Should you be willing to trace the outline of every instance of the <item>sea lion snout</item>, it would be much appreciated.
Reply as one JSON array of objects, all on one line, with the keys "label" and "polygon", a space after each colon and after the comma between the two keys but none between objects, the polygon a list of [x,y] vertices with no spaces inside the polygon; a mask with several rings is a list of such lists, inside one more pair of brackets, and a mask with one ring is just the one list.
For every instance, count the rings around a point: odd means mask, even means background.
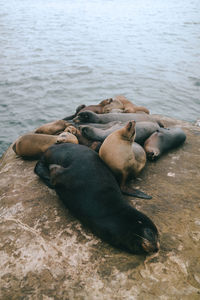
[{"label": "sea lion snout", "polygon": [[160,243],[157,241],[156,243],[152,243],[147,240],[144,239],[142,243],[142,247],[145,252],[150,253],[154,252],[158,252],[160,247]]},{"label": "sea lion snout", "polygon": [[149,228],[145,228],[144,231],[144,235],[142,243],[142,248],[143,248],[145,252],[149,253],[153,252],[157,252],[159,250],[160,246],[159,239],[158,240],[158,235]]}]

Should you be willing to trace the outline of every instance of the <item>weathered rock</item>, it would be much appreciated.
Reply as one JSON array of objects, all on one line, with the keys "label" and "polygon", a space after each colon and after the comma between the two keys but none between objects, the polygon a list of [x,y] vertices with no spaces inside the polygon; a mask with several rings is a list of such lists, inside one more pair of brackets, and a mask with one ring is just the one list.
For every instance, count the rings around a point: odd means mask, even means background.
[{"label": "weathered rock", "polygon": [[55,192],[46,187],[32,171],[36,162],[24,161],[16,156],[10,147],[1,160],[0,171],[0,237],[0,270],[1,284],[0,299],[85,299],[89,300],[98,299],[146,299],[200,299],[200,181],[200,128],[184,122],[162,117],[164,124],[168,126],[173,125],[182,127],[187,135],[187,139],[183,146],[165,155],[155,162],[148,163],[140,177],[131,184],[154,197],[150,200],[146,200],[127,197],[135,207],[148,215],[155,223],[160,231],[161,247],[159,255],[145,264],[145,257],[128,254],[115,249],[98,239],[82,226],[76,219],[72,217],[59,200]]}]

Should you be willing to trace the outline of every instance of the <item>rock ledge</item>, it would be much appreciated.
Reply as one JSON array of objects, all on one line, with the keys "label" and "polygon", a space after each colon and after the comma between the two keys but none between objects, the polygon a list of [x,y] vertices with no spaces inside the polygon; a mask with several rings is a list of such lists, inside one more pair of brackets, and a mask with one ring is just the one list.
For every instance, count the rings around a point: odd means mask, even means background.
[{"label": "rock ledge", "polygon": [[187,139],[183,146],[165,155],[154,163],[148,163],[140,177],[131,184],[154,197],[150,200],[146,200],[127,197],[127,201],[131,201],[135,207],[148,215],[155,223],[160,231],[161,249],[157,257],[144,264],[145,257],[127,254],[111,247],[94,236],[79,223],[63,206],[54,192],[46,187],[33,172],[36,161],[24,161],[16,156],[10,147],[0,160],[0,218],[0,264],[1,270],[0,274],[1,282],[0,299],[85,299],[89,300],[100,299],[147,299],[200,299],[200,186],[199,182],[200,174],[200,128],[185,122],[165,117],[160,117],[166,126],[181,126],[187,135]]}]

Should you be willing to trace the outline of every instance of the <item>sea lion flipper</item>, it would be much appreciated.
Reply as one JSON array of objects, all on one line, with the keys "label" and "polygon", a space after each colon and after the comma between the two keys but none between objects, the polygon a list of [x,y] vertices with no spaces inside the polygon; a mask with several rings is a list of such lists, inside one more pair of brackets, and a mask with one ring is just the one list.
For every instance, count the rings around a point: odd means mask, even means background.
[{"label": "sea lion flipper", "polygon": [[152,199],[152,196],[150,196],[146,194],[139,190],[132,188],[125,187],[121,187],[121,191],[123,194],[139,198],[146,199]]},{"label": "sea lion flipper", "polygon": [[72,115],[66,117],[61,120],[67,120],[65,121],[70,120],[74,119],[81,110],[82,109],[86,107],[86,106],[87,105],[84,104],[80,105],[77,107],[76,112]]}]

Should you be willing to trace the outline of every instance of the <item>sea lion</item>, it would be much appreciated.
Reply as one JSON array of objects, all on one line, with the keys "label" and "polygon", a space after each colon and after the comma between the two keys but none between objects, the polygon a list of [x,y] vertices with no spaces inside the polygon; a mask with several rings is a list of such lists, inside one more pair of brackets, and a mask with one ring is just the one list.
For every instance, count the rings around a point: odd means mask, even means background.
[{"label": "sea lion", "polygon": [[103,111],[105,113],[115,112],[116,110],[116,109],[125,113],[130,113],[143,112],[149,114],[149,110],[145,107],[141,106],[138,106],[134,104],[125,97],[121,95],[117,96],[108,104],[104,106]]},{"label": "sea lion", "polygon": [[186,138],[186,134],[184,132],[181,128],[160,128],[155,132],[145,141],[144,146],[145,152],[146,150],[147,158],[150,160],[155,160],[159,158],[162,154],[170,150],[179,146],[184,142]]},{"label": "sea lion", "polygon": [[79,111],[78,114],[85,111],[91,111],[97,114],[101,114],[104,113],[103,109],[105,105],[107,105],[112,102],[112,98],[107,98],[109,99],[106,99],[102,101],[98,104],[96,105],[92,105],[86,106]]},{"label": "sea lion", "polygon": [[13,149],[16,154],[25,158],[36,158],[38,157],[44,152],[52,145],[56,143],[73,143],[78,144],[78,142],[77,138],[73,134],[65,132],[64,132],[57,136],[44,134],[26,134],[22,136],[17,139],[13,146]]},{"label": "sea lion", "polygon": [[45,124],[41,126],[35,130],[35,133],[40,134],[47,134],[52,135],[60,133],[64,131],[67,126],[69,126],[69,123],[64,120],[58,120],[48,123]]},{"label": "sea lion", "polygon": [[[81,131],[83,135],[91,140],[99,141],[103,142],[108,135],[117,130],[123,127],[124,127],[125,123],[120,122],[116,124],[107,129],[95,128],[91,126],[79,126],[81,127]],[[154,132],[160,128],[160,126],[155,122],[147,122],[149,121],[144,122],[140,121],[142,122],[136,122],[136,135],[135,140],[138,144],[143,145],[145,140]]]},{"label": "sea lion", "polygon": [[90,111],[83,111],[85,112],[80,112],[77,117],[76,117],[72,120],[76,123],[108,123],[113,121],[124,122],[132,121],[133,120],[137,122],[144,121],[148,121],[157,122],[159,125],[163,127],[163,126],[160,121],[155,117],[151,115],[146,114],[132,113],[118,113],[98,114],[93,113],[95,112]]},{"label": "sea lion", "polygon": [[76,217],[96,235],[111,245],[135,254],[156,252],[159,248],[158,230],[151,220],[145,215],[134,208],[124,199],[116,180],[110,170],[100,158],[98,154],[83,145],[65,144],[51,146],[44,154],[40,160],[36,165],[35,172],[45,183],[48,186],[55,189],[59,197],[72,214]]},{"label": "sea lion", "polygon": [[88,139],[88,138],[83,136],[79,129],[73,126],[68,126],[65,130],[65,132],[69,132],[77,137],[79,144],[84,145],[89,147],[95,151],[98,152],[102,143],[100,141]]},{"label": "sea lion", "polygon": [[144,167],[146,163],[146,154],[143,148],[138,144],[134,142],[135,136],[135,121],[130,121],[126,126],[110,134],[104,141],[99,151],[99,155],[101,158],[109,167],[115,175],[120,185],[121,191],[125,194],[141,198],[151,199],[151,197],[137,190],[131,189],[126,186],[127,179],[131,177],[136,177],[141,171]]},{"label": "sea lion", "polygon": [[99,104],[95,105],[88,105],[90,106],[82,105],[78,106],[77,110],[76,108],[76,112],[75,114],[64,118],[63,120],[71,120],[75,118],[80,112],[89,111],[91,111],[97,114],[101,114],[104,113],[103,109],[105,105],[107,105],[112,102],[113,99],[111,98],[107,98],[109,99],[102,100]]}]

